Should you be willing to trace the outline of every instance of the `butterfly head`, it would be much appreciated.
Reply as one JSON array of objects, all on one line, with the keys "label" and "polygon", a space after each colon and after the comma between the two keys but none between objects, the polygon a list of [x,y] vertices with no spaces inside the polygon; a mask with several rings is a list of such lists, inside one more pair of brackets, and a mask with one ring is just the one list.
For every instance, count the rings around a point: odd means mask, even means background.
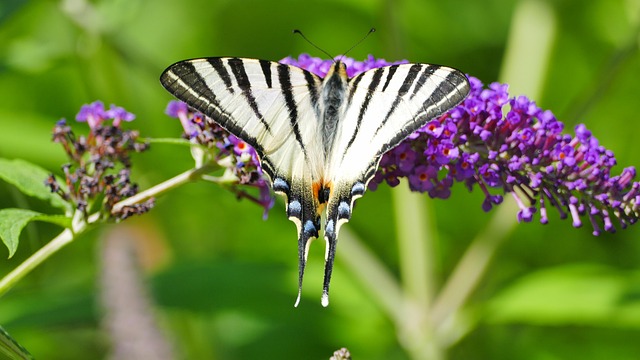
[{"label": "butterfly head", "polygon": [[336,75],[344,79],[348,79],[346,65],[345,63],[339,60],[336,60],[330,69],[324,79],[328,79]]}]

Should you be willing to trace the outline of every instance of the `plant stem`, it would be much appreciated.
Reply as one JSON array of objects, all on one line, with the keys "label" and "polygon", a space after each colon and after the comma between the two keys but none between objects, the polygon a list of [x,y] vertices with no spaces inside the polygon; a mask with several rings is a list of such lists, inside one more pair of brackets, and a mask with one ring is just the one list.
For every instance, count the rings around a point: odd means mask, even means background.
[{"label": "plant stem", "polygon": [[395,188],[393,194],[393,207],[395,212],[396,228],[399,250],[400,275],[404,292],[403,315],[401,323],[397,324],[400,343],[413,359],[427,360],[443,359],[445,355],[443,349],[434,336],[434,330],[429,311],[433,297],[433,292],[435,281],[433,273],[435,233],[426,203],[422,194],[412,192],[407,184],[403,182],[402,186]]},{"label": "plant stem", "polygon": [[[28,274],[39,265],[62,248],[73,241],[77,236],[85,231],[100,219],[100,213],[95,213],[91,215],[85,220],[80,212],[75,212],[71,229],[66,229],[53,239],[33,254],[17,267],[0,280],[0,296],[4,295],[11,287]],[[116,212],[126,206],[130,206],[144,201],[150,198],[158,196],[172,189],[191,181],[199,179],[203,174],[216,168],[216,164],[205,164],[203,166],[191,169],[131,197],[116,203],[111,211]]]},{"label": "plant stem", "polygon": [[532,0],[525,0],[519,2],[514,11],[510,30],[500,75],[500,82],[509,84],[509,93],[514,94],[524,94],[533,99],[540,98],[546,75],[552,50],[552,45],[556,35],[557,23],[556,17],[551,6],[542,1]]},{"label": "plant stem", "polygon": [[372,299],[378,303],[394,323],[401,323],[404,315],[403,307],[404,303],[403,294],[399,284],[391,273],[387,271],[384,264],[364,245],[362,241],[347,225],[340,230],[340,247],[343,249],[337,253],[343,263],[348,269],[372,295]]},{"label": "plant stem", "polygon": [[[511,93],[524,94],[531,98],[540,98],[545,77],[557,28],[555,15],[552,8],[543,2],[532,0],[523,0],[515,9],[500,77],[501,82],[509,84]],[[496,209],[491,221],[483,231],[474,239],[435,300],[431,312],[431,319],[438,334],[449,344],[454,343],[463,331],[449,329],[452,320],[464,305],[473,291],[481,281],[496,251],[512,230],[516,224],[514,214],[518,210],[513,202],[506,201]]]},{"label": "plant stem", "polygon": [[4,295],[11,287],[52,255],[73,240],[77,234],[85,230],[87,223],[84,223],[84,225],[79,227],[75,232],[70,229],[66,229],[61,233],[33,254],[27,259],[3,278],[0,281],[0,296]]},{"label": "plant stem", "polygon": [[193,168],[148,189],[133,196],[123,200],[115,204],[112,209],[112,213],[116,213],[122,210],[123,207],[140,203],[154,197],[161,195],[170,190],[189,182],[200,179],[199,178],[204,174],[215,169],[216,165],[208,163],[200,167]]},{"label": "plant stem", "polygon": [[431,220],[426,213],[423,194],[413,193],[404,181],[400,186],[395,188],[392,195],[396,226],[396,236],[398,240],[400,273],[404,289],[407,297],[426,309],[429,308],[432,295],[434,281],[433,277],[432,250],[433,231],[430,231]]},{"label": "plant stem", "polygon": [[490,222],[480,234],[473,240],[461,259],[456,266],[453,272],[435,300],[431,312],[431,319],[436,330],[442,330],[452,316],[463,306],[470,295],[482,279],[495,252],[513,229],[516,223],[514,213],[518,210],[513,202],[505,202],[495,209],[495,213]]}]

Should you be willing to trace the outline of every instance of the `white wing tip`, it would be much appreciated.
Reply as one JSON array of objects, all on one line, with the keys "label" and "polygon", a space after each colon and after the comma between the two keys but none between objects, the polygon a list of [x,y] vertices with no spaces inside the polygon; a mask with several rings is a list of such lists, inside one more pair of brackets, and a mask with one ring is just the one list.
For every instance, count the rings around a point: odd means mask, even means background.
[{"label": "white wing tip", "polygon": [[323,307],[327,307],[329,304],[329,298],[327,293],[323,293],[321,300],[321,303]]},{"label": "white wing tip", "polygon": [[300,302],[301,296],[301,292],[299,291],[296,301],[294,305],[295,308],[297,308]]}]

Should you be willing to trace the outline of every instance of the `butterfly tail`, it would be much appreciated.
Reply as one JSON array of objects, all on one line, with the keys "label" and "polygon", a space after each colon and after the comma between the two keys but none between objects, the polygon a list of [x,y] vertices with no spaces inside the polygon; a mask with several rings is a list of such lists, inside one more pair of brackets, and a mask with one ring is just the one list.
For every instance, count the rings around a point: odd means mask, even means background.
[{"label": "butterfly tail", "polygon": [[323,285],[323,291],[321,301],[322,307],[327,307],[329,303],[329,298],[328,293],[335,256],[337,243],[337,223],[335,218],[329,218],[326,223],[324,237],[326,242],[325,263],[325,269]]},{"label": "butterfly tail", "polygon": [[363,182],[359,181],[353,183],[335,184],[331,197],[327,205],[327,218],[325,226],[324,238],[326,242],[325,265],[325,272],[323,286],[323,292],[321,302],[324,307],[328,306],[329,300],[329,288],[335,257],[338,238],[339,230],[342,225],[350,220],[355,199],[363,195],[365,186]]},{"label": "butterfly tail", "polygon": [[310,193],[298,192],[301,197],[291,196],[289,198],[287,209],[288,218],[296,224],[298,232],[298,258],[299,262],[298,267],[299,272],[298,281],[298,295],[294,306],[297,307],[300,301],[302,288],[303,278],[308,256],[309,246],[312,240],[318,237],[318,233],[320,228],[320,217],[317,213],[316,206]]},{"label": "butterfly tail", "polygon": [[300,301],[303,281],[303,278],[307,260],[310,242],[314,239],[318,237],[318,230],[320,227],[319,218],[313,221],[309,219],[303,222],[300,231],[299,229],[298,250],[299,263],[298,268],[299,275],[298,278],[298,295],[294,307],[297,307]]}]

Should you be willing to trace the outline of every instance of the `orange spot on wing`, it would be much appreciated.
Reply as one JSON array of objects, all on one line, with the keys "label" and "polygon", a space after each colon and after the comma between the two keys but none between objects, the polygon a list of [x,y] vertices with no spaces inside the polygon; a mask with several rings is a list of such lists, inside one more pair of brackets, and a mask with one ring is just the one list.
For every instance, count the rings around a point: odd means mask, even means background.
[{"label": "orange spot on wing", "polygon": [[[312,192],[315,202],[318,216],[323,212],[329,197],[330,197],[333,190],[332,187],[332,182],[324,182],[324,180],[313,182],[312,187]],[[324,192],[328,189],[330,194],[325,198]]]}]

